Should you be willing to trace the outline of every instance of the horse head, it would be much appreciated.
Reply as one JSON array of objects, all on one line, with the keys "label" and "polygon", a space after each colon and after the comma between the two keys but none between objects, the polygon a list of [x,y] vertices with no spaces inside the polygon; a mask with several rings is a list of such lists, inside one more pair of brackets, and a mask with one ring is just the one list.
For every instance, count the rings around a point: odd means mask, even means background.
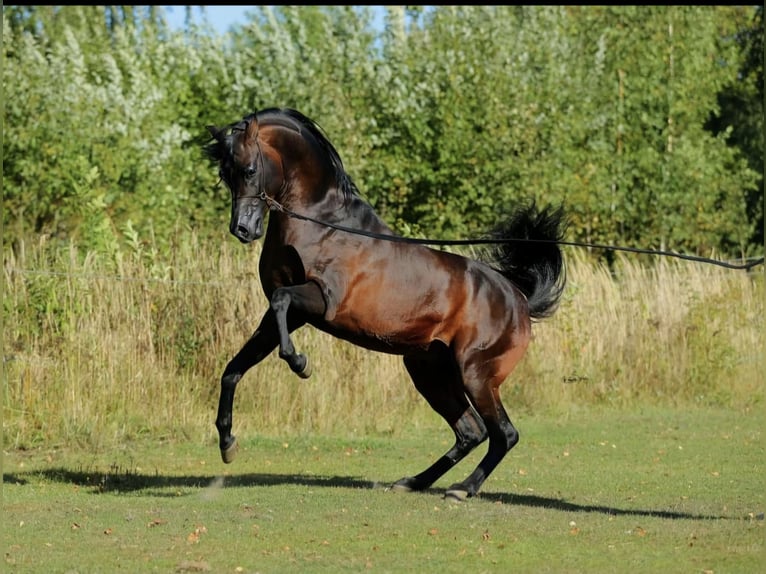
[{"label": "horse head", "polygon": [[259,131],[259,123],[257,117],[253,114],[236,123],[220,128],[213,126],[207,126],[213,141],[203,148],[207,156],[218,164],[220,178],[231,191],[231,213],[229,231],[242,242],[247,243],[258,239],[264,234],[264,222],[269,200],[277,194],[284,183],[284,174],[281,159],[275,150],[261,141]]},{"label": "horse head", "polygon": [[346,172],[338,153],[317,124],[299,112],[288,108],[268,108],[247,116],[240,121],[221,128],[208,126],[212,141],[204,147],[205,154],[218,165],[220,178],[229,187],[232,197],[230,232],[245,244],[263,236],[263,220],[268,209],[295,209],[304,213],[322,216],[314,209],[322,209],[332,212],[347,202],[351,196],[358,195],[358,190]]}]

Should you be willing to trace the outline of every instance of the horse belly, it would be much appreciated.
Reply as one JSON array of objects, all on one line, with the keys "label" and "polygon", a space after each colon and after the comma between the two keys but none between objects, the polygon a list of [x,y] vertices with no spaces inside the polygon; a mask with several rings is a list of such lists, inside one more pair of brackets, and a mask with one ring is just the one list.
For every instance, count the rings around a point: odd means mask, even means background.
[{"label": "horse belly", "polygon": [[[455,315],[456,306],[460,307],[464,301],[462,283],[464,267],[461,259],[444,261],[442,253],[420,248],[392,246],[383,243],[379,250],[358,252],[353,260],[354,265],[328,266],[317,280],[323,287],[330,311],[326,313],[317,327],[355,344],[369,349],[398,354],[403,354],[418,349],[427,349],[435,340],[444,337],[445,326]],[[349,272],[349,268],[356,268],[356,272]]]},{"label": "horse belly", "polygon": [[405,354],[417,349],[427,349],[438,336],[440,326],[443,319],[441,314],[431,311],[424,311],[405,313],[387,312],[375,305],[365,304],[364,309],[356,308],[350,312],[342,307],[332,321],[315,325],[319,328],[335,336],[367,349],[394,354]]}]

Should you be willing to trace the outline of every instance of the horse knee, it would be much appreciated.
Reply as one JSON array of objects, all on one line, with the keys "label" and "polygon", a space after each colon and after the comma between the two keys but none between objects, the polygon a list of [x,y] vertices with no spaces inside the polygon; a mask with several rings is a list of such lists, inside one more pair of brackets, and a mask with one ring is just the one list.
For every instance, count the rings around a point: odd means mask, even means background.
[{"label": "horse knee", "polygon": [[286,287],[279,287],[274,292],[270,300],[270,308],[277,314],[286,312],[290,304],[290,293]]},{"label": "horse knee", "polygon": [[234,372],[229,372],[228,369],[224,373],[221,379],[221,386],[225,388],[232,388],[236,386],[242,376],[240,373]]}]

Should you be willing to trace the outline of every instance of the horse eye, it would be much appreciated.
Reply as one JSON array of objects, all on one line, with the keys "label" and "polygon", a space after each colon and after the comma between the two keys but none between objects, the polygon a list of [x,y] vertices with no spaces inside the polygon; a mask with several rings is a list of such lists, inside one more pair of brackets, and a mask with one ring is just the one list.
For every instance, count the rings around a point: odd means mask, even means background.
[{"label": "horse eye", "polygon": [[251,178],[249,177],[253,177],[256,173],[256,169],[252,166],[248,166],[244,171],[246,177]]}]

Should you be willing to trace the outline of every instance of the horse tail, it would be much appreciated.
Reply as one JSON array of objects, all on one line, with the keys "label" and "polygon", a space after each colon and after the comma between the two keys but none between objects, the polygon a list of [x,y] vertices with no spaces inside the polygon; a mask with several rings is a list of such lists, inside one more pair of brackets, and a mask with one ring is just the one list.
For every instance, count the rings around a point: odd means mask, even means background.
[{"label": "horse tail", "polygon": [[496,227],[490,234],[493,239],[517,239],[522,241],[508,241],[494,245],[491,249],[490,256],[499,272],[517,286],[527,298],[530,317],[534,319],[542,319],[551,316],[557,308],[566,283],[566,277],[561,250],[556,241],[562,241],[567,224],[562,206],[538,209],[534,201],[517,208]]}]

